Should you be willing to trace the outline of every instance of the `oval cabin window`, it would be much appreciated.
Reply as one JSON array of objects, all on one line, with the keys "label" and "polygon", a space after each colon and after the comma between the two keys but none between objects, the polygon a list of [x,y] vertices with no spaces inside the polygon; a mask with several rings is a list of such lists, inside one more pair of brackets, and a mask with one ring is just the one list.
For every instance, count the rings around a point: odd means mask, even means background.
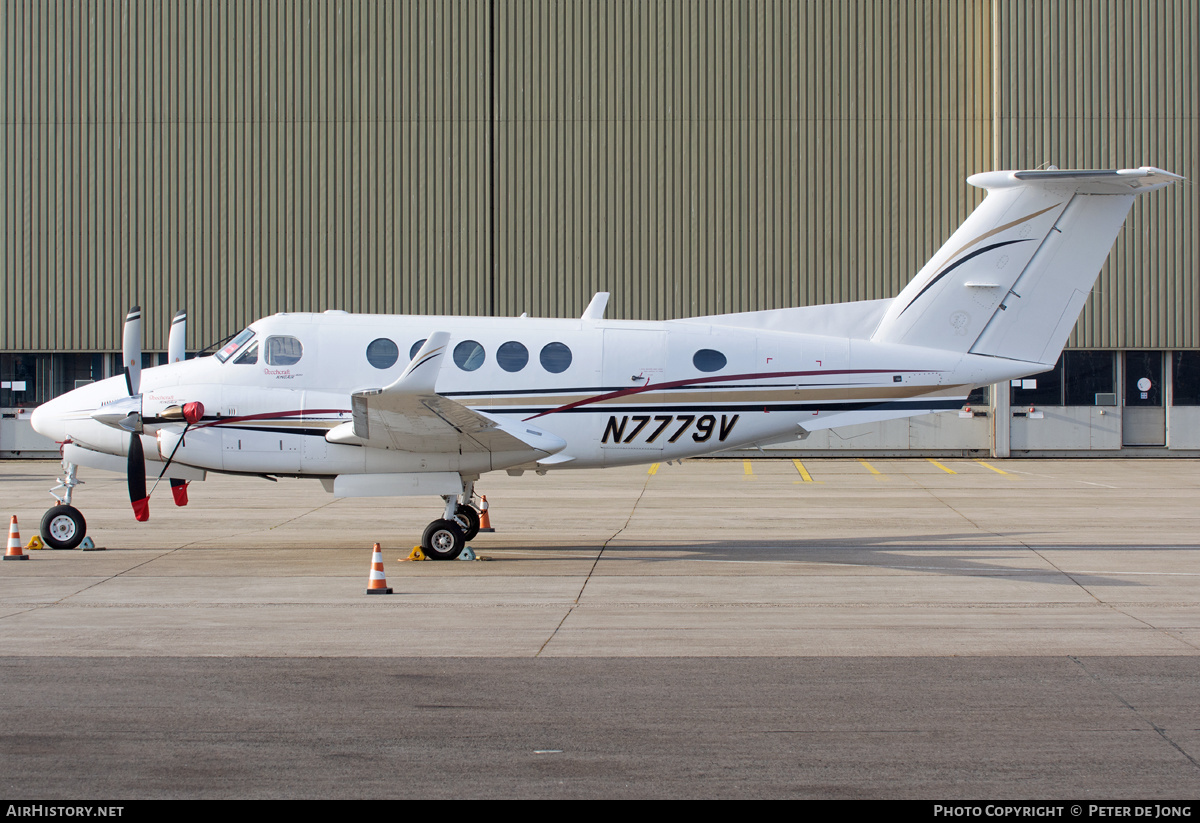
[{"label": "oval cabin window", "polygon": [[727,360],[724,354],[718,351],[709,349],[701,349],[694,354],[693,361],[694,367],[703,372],[715,372],[724,368],[727,364]]}]

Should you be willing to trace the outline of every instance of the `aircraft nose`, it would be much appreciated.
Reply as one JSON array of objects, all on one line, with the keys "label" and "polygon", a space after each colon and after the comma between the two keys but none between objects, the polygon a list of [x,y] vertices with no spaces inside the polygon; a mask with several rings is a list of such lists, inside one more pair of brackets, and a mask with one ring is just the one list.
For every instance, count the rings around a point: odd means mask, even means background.
[{"label": "aircraft nose", "polygon": [[65,423],[55,410],[56,401],[52,400],[35,408],[31,416],[31,425],[36,432],[46,437],[59,441],[65,440]]},{"label": "aircraft nose", "polygon": [[35,431],[44,436],[60,442],[69,439],[79,427],[89,428],[93,423],[92,414],[105,402],[125,395],[124,377],[114,377],[90,384],[59,396],[35,408],[31,417],[31,423]]}]

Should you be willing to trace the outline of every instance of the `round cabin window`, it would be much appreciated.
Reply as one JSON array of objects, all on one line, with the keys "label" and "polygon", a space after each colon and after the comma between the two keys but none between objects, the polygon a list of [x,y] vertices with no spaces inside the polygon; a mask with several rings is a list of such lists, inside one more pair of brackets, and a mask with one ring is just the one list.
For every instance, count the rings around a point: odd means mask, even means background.
[{"label": "round cabin window", "polygon": [[399,357],[399,349],[395,342],[386,338],[380,338],[371,342],[366,348],[366,357],[370,365],[378,369],[387,369],[395,365]]},{"label": "round cabin window", "polygon": [[563,372],[571,365],[572,359],[571,349],[561,342],[551,342],[543,347],[540,353],[540,363],[546,371],[557,374]]},{"label": "round cabin window", "polygon": [[455,347],[453,354],[454,361],[459,368],[465,371],[474,371],[481,367],[485,361],[485,352],[483,346],[475,340],[464,340]]},{"label": "round cabin window", "polygon": [[527,348],[519,342],[510,341],[501,345],[496,352],[496,360],[502,369],[508,372],[519,372],[528,364],[529,356]]}]

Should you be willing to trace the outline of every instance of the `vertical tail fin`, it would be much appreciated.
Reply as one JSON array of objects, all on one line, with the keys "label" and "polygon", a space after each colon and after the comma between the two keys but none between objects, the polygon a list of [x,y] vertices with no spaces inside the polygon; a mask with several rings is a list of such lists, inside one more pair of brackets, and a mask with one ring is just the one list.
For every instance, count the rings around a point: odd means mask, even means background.
[{"label": "vertical tail fin", "polygon": [[987,190],[987,197],[890,305],[872,340],[967,352],[1047,364],[1055,363],[1137,194],[1164,187],[1183,178],[1159,169],[1145,167],[1127,170],[1090,170],[1004,171],[973,175],[967,182]]}]

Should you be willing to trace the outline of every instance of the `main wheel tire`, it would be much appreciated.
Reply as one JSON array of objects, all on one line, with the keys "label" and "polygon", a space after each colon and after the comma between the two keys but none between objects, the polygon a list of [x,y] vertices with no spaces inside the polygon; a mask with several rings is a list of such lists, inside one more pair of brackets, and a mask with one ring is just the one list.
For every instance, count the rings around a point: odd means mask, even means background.
[{"label": "main wheel tire", "polygon": [[464,534],[464,538],[465,542],[469,542],[475,538],[479,532],[480,526],[480,515],[478,511],[469,505],[463,504],[458,504],[453,520],[458,523]]},{"label": "main wheel tire", "polygon": [[46,511],[40,523],[40,534],[43,541],[52,549],[74,549],[82,542],[86,534],[86,522],[80,511],[69,505],[59,505]]},{"label": "main wheel tire", "polygon": [[452,560],[457,558],[462,551],[466,543],[463,531],[457,522],[450,520],[435,520],[427,527],[422,537],[422,547],[427,557],[434,560]]}]

